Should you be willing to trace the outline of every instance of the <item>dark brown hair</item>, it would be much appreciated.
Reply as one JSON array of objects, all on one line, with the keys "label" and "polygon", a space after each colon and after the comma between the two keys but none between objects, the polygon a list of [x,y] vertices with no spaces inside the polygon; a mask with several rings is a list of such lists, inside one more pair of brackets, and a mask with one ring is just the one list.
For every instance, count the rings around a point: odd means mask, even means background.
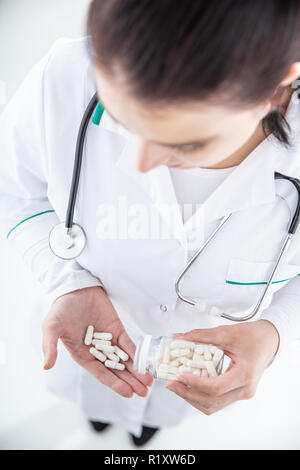
[{"label": "dark brown hair", "polygon": [[[233,107],[244,107],[261,103],[284,90],[279,84],[288,72],[292,63],[300,60],[300,0],[294,0],[155,0],[92,0],[88,16],[88,34],[91,39],[91,49],[95,63],[108,73],[113,73],[116,64],[120,67],[135,97],[146,102],[159,102],[167,104],[183,101],[201,100],[228,104]],[[289,146],[289,139],[286,130],[289,126],[285,119],[280,104],[262,120],[264,132],[272,133],[283,143]]]}]

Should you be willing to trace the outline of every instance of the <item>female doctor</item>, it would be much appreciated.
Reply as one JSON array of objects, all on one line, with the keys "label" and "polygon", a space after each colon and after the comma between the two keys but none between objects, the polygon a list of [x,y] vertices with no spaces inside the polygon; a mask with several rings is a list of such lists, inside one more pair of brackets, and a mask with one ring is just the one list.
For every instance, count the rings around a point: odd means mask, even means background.
[{"label": "female doctor", "polygon": [[[213,311],[225,311],[237,316],[245,314],[256,304],[280,249],[296,200],[295,191],[288,181],[274,181],[274,171],[296,177],[300,177],[300,108],[296,89],[300,75],[300,5],[298,1],[190,1],[174,1],[93,0],[89,9],[87,39],[57,41],[46,56],[34,67],[2,114],[0,130],[1,136],[0,210],[9,241],[19,250],[44,291],[43,347],[46,370],[54,367],[49,379],[50,389],[77,402],[98,431],[110,423],[120,423],[131,433],[136,444],[143,444],[161,427],[176,425],[191,413],[212,414],[236,401],[252,398],[263,373],[272,360],[300,336],[300,244],[297,235],[280,266],[259,316],[248,322],[237,323],[209,315]],[[218,345],[231,359],[231,365],[224,374],[214,379],[183,374],[180,381],[166,383],[135,372],[132,362],[137,338],[141,335],[168,335],[180,332],[185,339]],[[88,243],[77,260],[58,259],[48,246],[48,234],[56,224],[65,220],[72,175],[77,134],[83,114],[96,89],[104,111],[99,125],[92,123],[88,125],[74,219],[85,231]],[[108,370],[92,357],[81,342],[88,324],[99,330],[112,332],[114,342],[131,355],[128,365],[123,372]],[[229,212],[231,217],[186,275],[182,287],[185,295],[196,299],[202,306],[202,313],[178,298],[174,286],[175,280],[190,258]]]}]

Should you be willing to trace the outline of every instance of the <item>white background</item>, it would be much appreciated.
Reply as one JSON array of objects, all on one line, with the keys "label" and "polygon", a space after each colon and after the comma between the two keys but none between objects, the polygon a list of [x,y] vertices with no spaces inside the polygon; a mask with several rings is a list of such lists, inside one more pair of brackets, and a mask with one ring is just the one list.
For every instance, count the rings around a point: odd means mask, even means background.
[{"label": "white background", "polygon": [[[30,315],[32,298],[37,296],[37,288],[21,261],[6,241],[5,234],[0,233],[0,281],[1,285],[0,308],[0,449],[129,449],[133,447],[126,432],[122,428],[112,427],[100,435],[91,431],[81,411],[73,404],[57,398],[46,391],[44,381],[45,374],[42,370],[42,357],[39,349],[34,350],[30,333]],[[209,417],[200,414],[177,428],[163,429],[151,442],[147,448],[152,449],[300,449],[300,362],[299,345],[291,347],[292,357],[284,357],[274,363],[265,373],[255,397],[249,401],[240,402],[227,410]],[[56,38],[63,36],[77,37],[85,33],[85,19],[88,0],[0,0],[0,78],[6,85],[8,100],[32,65],[43,56]]]}]

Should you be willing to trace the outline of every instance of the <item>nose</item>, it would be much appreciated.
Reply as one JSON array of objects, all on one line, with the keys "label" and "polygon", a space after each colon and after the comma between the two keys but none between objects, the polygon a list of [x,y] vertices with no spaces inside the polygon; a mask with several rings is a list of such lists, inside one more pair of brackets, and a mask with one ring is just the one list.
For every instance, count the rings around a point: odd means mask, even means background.
[{"label": "nose", "polygon": [[136,166],[137,170],[144,173],[149,171],[154,168],[164,164],[170,159],[170,155],[166,155],[152,145],[143,140],[137,140],[136,159]]}]

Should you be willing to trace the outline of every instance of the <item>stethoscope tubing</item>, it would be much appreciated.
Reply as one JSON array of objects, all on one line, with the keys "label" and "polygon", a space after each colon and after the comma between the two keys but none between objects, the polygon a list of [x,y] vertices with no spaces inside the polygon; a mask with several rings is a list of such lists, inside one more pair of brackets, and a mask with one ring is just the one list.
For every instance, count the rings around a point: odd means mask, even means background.
[{"label": "stethoscope tubing", "polygon": [[[82,160],[86,134],[89,122],[98,102],[97,95],[95,92],[86,109],[81,122],[77,138],[72,179],[67,210],[65,224],[66,233],[71,235],[71,230],[74,224],[73,222],[74,212],[81,172]],[[292,238],[296,231],[300,220],[300,182],[298,179],[275,172],[274,179],[285,179],[291,182],[297,191],[298,199],[296,209],[289,226],[287,235],[281,247],[280,252],[266,286],[257,304],[251,313],[242,317],[235,317],[225,313],[220,313],[219,316],[225,319],[237,322],[241,322],[249,320],[255,316],[258,312],[268,291],[283,255],[287,250]],[[183,301],[193,306],[197,306],[197,302],[184,296],[180,289],[182,281],[185,275],[202,252],[214,238],[221,228],[230,218],[232,214],[229,214],[222,219],[219,225],[205,242],[194,255],[176,279],[175,286],[175,290],[178,297]],[[76,226],[82,231],[81,236],[85,237],[82,227]],[[55,252],[54,247],[50,248]]]},{"label": "stethoscope tubing", "polygon": [[72,228],[73,222],[74,212],[76,201],[79,183],[81,172],[82,160],[85,138],[89,122],[92,115],[98,103],[97,94],[95,93],[89,103],[86,109],[80,125],[76,145],[72,180],[65,223],[65,226],[68,231]]}]

